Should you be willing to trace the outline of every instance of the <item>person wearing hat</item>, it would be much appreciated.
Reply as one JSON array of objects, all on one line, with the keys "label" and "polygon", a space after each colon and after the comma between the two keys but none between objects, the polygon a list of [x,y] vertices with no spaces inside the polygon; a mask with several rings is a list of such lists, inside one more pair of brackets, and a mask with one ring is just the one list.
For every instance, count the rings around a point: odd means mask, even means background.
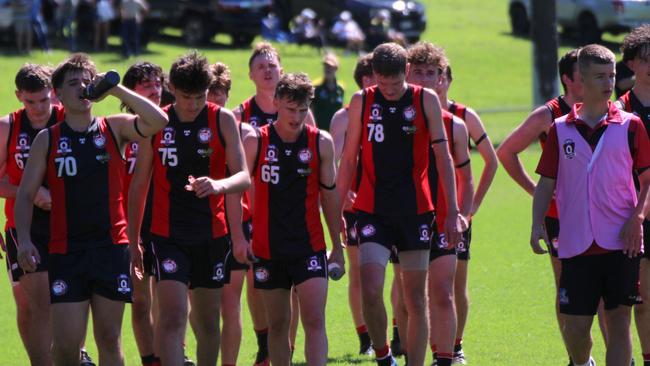
[{"label": "person wearing hat", "polygon": [[341,108],[343,104],[344,94],[344,89],[337,83],[336,74],[339,65],[339,61],[334,53],[327,53],[323,59],[324,76],[322,82],[316,86],[314,98],[313,102],[311,106],[318,128],[326,130],[329,130],[330,122],[335,112]]}]

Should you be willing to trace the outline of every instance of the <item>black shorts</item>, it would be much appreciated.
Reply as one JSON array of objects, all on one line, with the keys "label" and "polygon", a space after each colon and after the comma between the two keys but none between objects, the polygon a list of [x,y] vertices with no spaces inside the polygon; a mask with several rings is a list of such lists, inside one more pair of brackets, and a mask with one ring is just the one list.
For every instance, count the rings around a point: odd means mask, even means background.
[{"label": "black shorts", "polygon": [[[238,262],[235,258],[232,252],[228,256],[227,264],[229,272],[230,271],[243,270],[247,271],[249,269],[249,265]],[[245,240],[250,243],[252,236],[252,223],[251,219],[246,221],[242,222],[242,227]]]},{"label": "black shorts", "polygon": [[644,219],[643,223],[644,247],[643,258],[645,258],[650,259],[650,221]]},{"label": "black shorts", "polygon": [[470,249],[472,234],[472,223],[470,222],[467,230],[462,233],[462,240],[456,247],[456,254],[458,260],[467,261],[470,259]]},{"label": "black shorts", "polygon": [[356,224],[357,226],[357,213],[348,211],[343,211],[343,217],[345,221],[346,227],[346,231],[347,241],[345,244],[348,246],[359,246],[359,237],[358,239]]},{"label": "black shorts", "polygon": [[551,247],[548,248],[549,252],[552,257],[558,258],[558,240],[560,227],[559,226],[559,219],[547,216],[546,215],[544,219],[545,225],[545,229],[549,239],[551,242]]},{"label": "black shorts", "polygon": [[156,281],[172,280],[184,283],[191,289],[198,288],[222,288],[229,279],[229,273],[226,265],[231,249],[231,245],[229,235],[190,244],[182,243],[174,239],[153,235],[153,250],[156,267]]},{"label": "black shorts", "polygon": [[79,302],[89,300],[94,293],[113,301],[132,302],[132,287],[130,273],[130,257],[127,245],[111,245],[113,246],[95,248],[63,254],[49,254],[49,278],[51,303],[60,303]]},{"label": "black shorts", "polygon": [[143,261],[144,271],[146,275],[152,276],[156,276],[155,267],[155,263],[153,253],[153,245],[152,241],[151,234],[141,234],[142,241],[140,245],[143,251]]},{"label": "black shorts", "polygon": [[457,251],[456,247],[452,247],[448,248],[448,243],[445,237],[444,233],[439,233],[435,220],[432,226],[431,245],[429,259],[430,262],[434,260],[443,256],[452,255],[456,255]]},{"label": "black shorts", "polygon": [[[18,263],[17,256],[17,236],[15,227],[5,230],[5,242],[7,251],[6,258],[7,271],[10,277],[10,281],[14,284],[19,282],[20,277],[26,273],[26,272],[22,270]],[[32,241],[39,253],[41,260],[36,269],[35,272],[42,272],[47,271],[48,267],[47,265],[48,259],[48,246],[49,238],[32,235]]]},{"label": "black shorts", "polygon": [[429,212],[421,215],[403,216],[386,216],[367,213],[360,211],[357,214],[357,231],[360,245],[369,242],[380,244],[390,250],[394,246],[398,253],[402,251],[425,250],[430,250],[431,230],[431,226],[433,222],[433,214]]},{"label": "black shorts", "polygon": [[578,256],[561,260],[562,268],[558,293],[561,313],[572,315],[595,315],[601,298],[604,302],[605,310],[611,310],[620,305],[632,306],[639,301],[638,283],[639,279],[639,257],[629,258],[620,251],[615,251],[609,253],[596,255]]},{"label": "black shorts", "polygon": [[259,262],[253,264],[254,272],[254,285],[256,289],[264,289],[268,290],[277,289],[291,289],[292,286],[298,285],[312,278],[323,278],[327,279],[328,274],[327,269],[327,259],[325,251],[322,251],[309,256],[286,260],[266,260],[260,259]]}]

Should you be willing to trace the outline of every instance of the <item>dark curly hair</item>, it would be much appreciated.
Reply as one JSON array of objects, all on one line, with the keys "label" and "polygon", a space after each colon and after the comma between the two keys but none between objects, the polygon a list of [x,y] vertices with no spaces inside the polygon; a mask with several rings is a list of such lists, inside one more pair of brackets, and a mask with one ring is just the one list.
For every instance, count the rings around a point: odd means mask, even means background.
[{"label": "dark curly hair", "polygon": [[84,53],[74,53],[58,65],[52,74],[52,84],[55,89],[61,87],[65,78],[65,75],[70,72],[85,71],[89,71],[91,79],[95,77],[98,72],[94,63],[90,58],[90,56]]},{"label": "dark curly hair", "polygon": [[222,90],[227,96],[231,88],[231,82],[230,69],[226,64],[219,62],[216,63],[211,65],[209,69],[212,77],[212,80],[209,86],[209,92],[214,92],[218,90]]},{"label": "dark curly hair", "polygon": [[52,88],[51,79],[52,69],[46,66],[37,64],[27,63],[22,66],[15,77],[15,83],[17,90],[29,92],[37,92],[47,88]]},{"label": "dark curly hair", "polygon": [[623,61],[626,62],[632,60],[637,57],[644,59],[648,59],[650,56],[650,24],[646,24],[632,30],[624,39],[621,47],[621,51],[623,54]]},{"label": "dark curly hair", "polygon": [[276,87],[275,94],[275,99],[281,99],[285,98],[292,102],[301,103],[310,101],[314,96],[314,88],[311,81],[305,73],[298,72],[300,73],[289,73],[282,75]]},{"label": "dark curly hair", "polygon": [[207,59],[195,50],[193,50],[185,55],[180,57],[172,64],[169,76],[170,83],[174,88],[184,92],[192,94],[196,93],[205,92],[209,87],[211,80],[209,69],[209,65]]}]

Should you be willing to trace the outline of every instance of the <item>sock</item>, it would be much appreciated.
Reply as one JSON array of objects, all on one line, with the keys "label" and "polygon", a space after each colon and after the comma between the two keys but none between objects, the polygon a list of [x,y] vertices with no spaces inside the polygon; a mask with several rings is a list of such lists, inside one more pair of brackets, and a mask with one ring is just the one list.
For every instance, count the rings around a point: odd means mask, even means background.
[{"label": "sock", "polygon": [[358,327],[356,327],[357,334],[361,334],[369,332],[368,331],[366,325],[362,325]]},{"label": "sock", "polygon": [[454,353],[457,353],[462,351],[462,338],[457,338],[455,341],[454,349]]},{"label": "sock", "polygon": [[430,346],[432,353],[434,361],[437,357],[437,348],[435,344],[431,344]]},{"label": "sock", "polygon": [[387,344],[380,348],[377,348],[373,347],[373,348],[375,352],[376,359],[379,360],[386,358],[388,356],[390,356],[390,348],[388,344]]},{"label": "sock", "polygon": [[155,361],[156,363],[156,358],[154,354],[149,354],[151,355],[141,356],[141,361],[143,366],[151,366]]},{"label": "sock", "polygon": [[392,336],[393,340],[399,340],[399,335],[397,323],[395,318],[393,318],[393,334]]},{"label": "sock", "polygon": [[448,353],[437,353],[436,359],[437,361],[437,366],[450,366],[452,365],[452,361],[453,355]]},{"label": "sock", "polygon": [[645,353],[643,354],[644,366],[650,366],[650,353]]},{"label": "sock", "polygon": [[268,346],[268,328],[265,328],[261,330],[255,330],[257,340],[258,350],[262,351],[267,352]]}]

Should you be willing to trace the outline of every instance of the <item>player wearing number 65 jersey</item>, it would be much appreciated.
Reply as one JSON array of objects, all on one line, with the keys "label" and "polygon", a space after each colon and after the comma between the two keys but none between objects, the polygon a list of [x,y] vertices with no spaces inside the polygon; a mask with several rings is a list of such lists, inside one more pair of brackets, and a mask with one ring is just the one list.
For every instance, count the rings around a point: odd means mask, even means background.
[{"label": "player wearing number 65 jersey", "polygon": [[25,64],[18,72],[15,79],[17,99],[23,104],[22,108],[0,119],[0,163],[8,179],[0,181],[0,196],[5,198],[7,269],[10,276],[17,309],[18,328],[31,364],[51,364],[51,342],[48,280],[46,263],[47,255],[47,243],[49,236],[49,211],[51,203],[49,191],[45,186],[40,186],[34,204],[34,218],[31,228],[34,243],[43,259],[34,273],[24,272],[17,262],[17,245],[14,218],[14,200],[17,188],[21,180],[27,159],[30,153],[32,143],[40,130],[49,127],[62,120],[64,115],[63,107],[52,105],[52,92],[50,78],[50,70],[41,65]]}]

